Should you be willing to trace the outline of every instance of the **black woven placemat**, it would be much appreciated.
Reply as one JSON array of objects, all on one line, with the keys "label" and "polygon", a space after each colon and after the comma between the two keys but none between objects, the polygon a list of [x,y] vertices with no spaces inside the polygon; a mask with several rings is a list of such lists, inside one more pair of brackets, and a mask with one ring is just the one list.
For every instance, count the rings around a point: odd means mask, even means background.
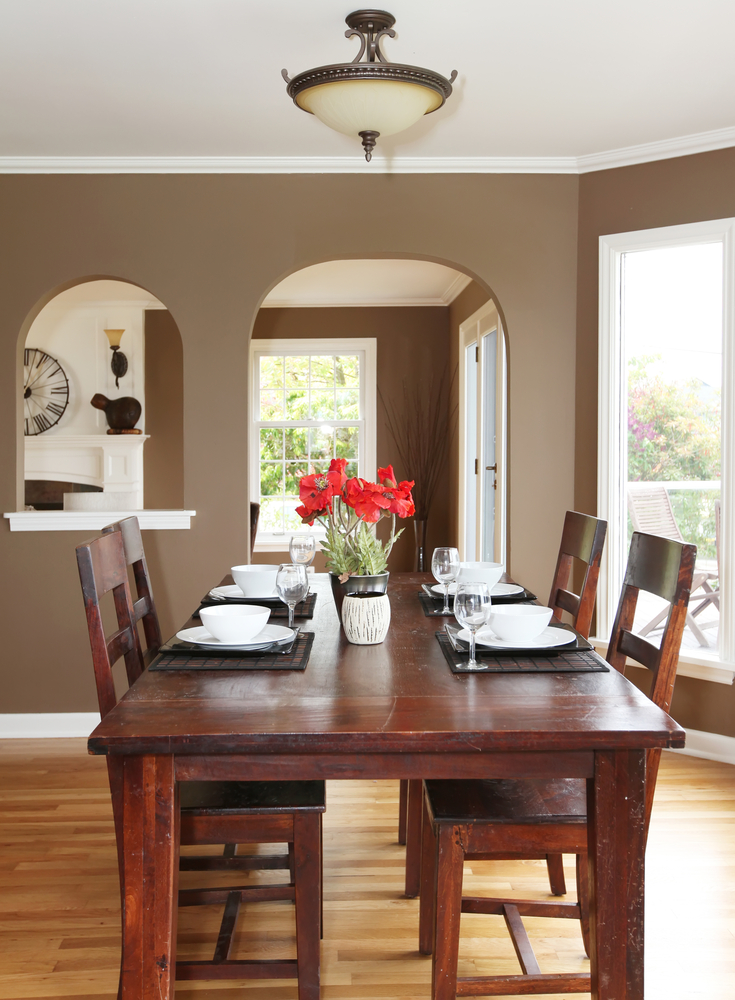
[{"label": "black woven placemat", "polygon": [[[426,617],[454,617],[453,611],[450,611],[449,615],[444,615],[442,611],[443,605],[443,598],[439,597],[430,597],[422,590],[417,593]],[[530,602],[536,599],[535,595],[525,589],[522,593],[514,595],[505,595],[492,597],[492,604],[513,604],[517,603]],[[450,595],[450,608],[453,599]]]},{"label": "black woven placemat", "polygon": [[310,632],[300,632],[289,654],[274,651],[258,654],[254,652],[248,655],[238,651],[232,651],[225,654],[215,655],[200,651],[182,649],[180,652],[162,652],[150,665],[149,670],[295,670],[302,671],[306,668],[315,636]]},{"label": "black woven placemat", "polygon": [[[200,602],[199,609],[191,616],[198,619],[200,607],[207,607],[222,606],[228,604],[259,605],[270,609],[270,619],[288,618],[288,607],[278,598],[259,599],[249,598],[220,600],[214,599],[206,595]],[[312,593],[302,602],[295,606],[295,618],[313,619],[317,597],[316,593]]]},{"label": "black woven placemat", "polygon": [[[609,667],[592,650],[575,650],[551,649],[535,655],[515,654],[500,655],[477,647],[477,658],[487,669],[481,673],[559,673],[609,672]],[[469,654],[455,652],[445,632],[436,631],[436,638],[453,673],[476,673],[465,669]]]}]

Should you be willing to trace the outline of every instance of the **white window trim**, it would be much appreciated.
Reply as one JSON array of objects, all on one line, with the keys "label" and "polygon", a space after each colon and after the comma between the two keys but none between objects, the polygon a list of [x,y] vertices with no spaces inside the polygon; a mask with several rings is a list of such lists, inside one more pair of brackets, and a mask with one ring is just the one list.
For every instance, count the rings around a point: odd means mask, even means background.
[{"label": "white window trim", "polygon": [[735,675],[735,487],[735,218],[712,221],[604,236],[599,238],[599,269],[598,454],[598,516],[608,521],[607,543],[603,552],[597,599],[598,642],[605,645],[612,626],[626,560],[627,539],[625,530],[626,486],[622,475],[624,450],[627,446],[627,421],[623,411],[624,383],[620,308],[621,256],[627,252],[704,243],[721,242],[723,246],[723,332],[721,433],[722,447],[720,607],[719,652],[683,650],[680,657],[678,673],[732,684]]},{"label": "white window trim", "polygon": [[[251,340],[249,358],[249,381],[251,400],[249,430],[249,475],[251,500],[259,503],[259,442],[257,432],[259,395],[258,370],[255,361],[257,355],[312,355],[321,353],[336,354],[362,353],[362,366],[360,383],[361,407],[364,417],[364,442],[358,460],[359,477],[374,481],[377,470],[377,338],[343,338]],[[285,533],[282,538],[269,534],[256,539],[255,551],[287,551],[290,535]],[[314,530],[318,537],[323,536],[323,531]]]}]

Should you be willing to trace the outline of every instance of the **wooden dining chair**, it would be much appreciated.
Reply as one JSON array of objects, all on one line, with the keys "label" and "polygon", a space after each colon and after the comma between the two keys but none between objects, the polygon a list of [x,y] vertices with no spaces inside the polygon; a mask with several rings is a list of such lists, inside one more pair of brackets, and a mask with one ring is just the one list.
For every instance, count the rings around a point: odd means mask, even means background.
[{"label": "wooden dining chair", "polygon": [[[587,639],[589,635],[597,590],[601,557],[606,536],[607,522],[592,516],[573,511],[566,511],[557,563],[553,579],[548,605],[553,609],[554,617],[560,620],[563,610],[571,614],[573,627]],[[584,575],[579,595],[569,589],[575,558],[584,565]]]},{"label": "wooden dining chair", "polygon": [[[548,604],[553,610],[555,618],[560,619],[564,610],[571,615],[573,627],[585,637],[589,636],[597,589],[601,557],[606,536],[607,522],[592,516],[573,511],[566,511],[558,557]],[[406,845],[405,895],[411,898],[418,896],[420,889],[420,872],[423,787],[420,779],[400,781],[398,842]],[[561,855],[549,855],[546,860],[552,894],[564,896],[566,889],[563,862]],[[569,589],[575,560],[584,565],[584,575],[580,591],[577,595]]]},{"label": "wooden dining chair", "polygon": [[[297,978],[299,1000],[318,1000],[321,921],[321,818],[326,806],[324,781],[275,781],[271,782],[195,781],[180,784],[180,843],[186,845],[226,844],[223,856],[180,857],[180,870],[247,871],[262,869],[286,869],[291,875],[283,884],[249,885],[179,890],[179,906],[225,904],[213,959],[177,962],[177,980],[272,978]],[[129,686],[143,674],[144,662],[128,578],[128,567],[122,531],[113,531],[76,547],[76,553],[86,612],[100,712],[103,719],[118,702],[112,668],[123,657]],[[230,958],[241,903],[290,899],[296,904],[296,960],[239,960]],[[107,758],[122,889],[123,883],[123,815],[121,758],[109,754]],[[287,843],[287,855],[238,855],[236,844]],[[106,635],[100,602],[110,592],[113,597],[117,629]]]},{"label": "wooden dining chair", "polygon": [[132,568],[136,591],[136,597],[133,602],[134,619],[136,623],[142,622],[146,644],[143,655],[146,666],[157,654],[162,642],[162,637],[148,570],[138,518],[134,515],[104,527],[103,534],[119,531],[122,536],[124,552],[127,565]]},{"label": "wooden dining chair", "polygon": [[[589,954],[589,890],[587,872],[586,780],[582,779],[425,781],[419,947],[422,952],[433,955],[432,1000],[453,1000],[457,994],[492,996],[590,992],[590,975],[542,974],[521,917],[568,917],[580,920],[585,951]],[[623,673],[628,657],[652,672],[650,698],[666,712],[670,708],[696,557],[696,546],[636,532],[632,539],[624,583],[606,658],[611,667]],[[577,857],[577,902],[476,897],[462,895],[463,861],[536,857],[544,853],[574,853]],[[466,978],[457,978],[461,912],[503,915],[523,974]],[[640,589],[669,600],[670,608],[660,647],[631,632]],[[661,749],[652,749],[646,756],[645,833],[647,838]]]}]

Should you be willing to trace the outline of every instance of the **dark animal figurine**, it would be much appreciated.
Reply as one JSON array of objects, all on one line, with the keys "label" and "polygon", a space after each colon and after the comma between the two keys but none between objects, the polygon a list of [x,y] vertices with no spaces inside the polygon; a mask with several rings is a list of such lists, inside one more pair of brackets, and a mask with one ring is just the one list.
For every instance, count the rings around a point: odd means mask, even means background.
[{"label": "dark animal figurine", "polygon": [[133,429],[141,414],[142,410],[141,403],[133,397],[122,397],[112,400],[97,392],[92,398],[91,405],[96,408],[104,411],[110,429],[120,431]]}]

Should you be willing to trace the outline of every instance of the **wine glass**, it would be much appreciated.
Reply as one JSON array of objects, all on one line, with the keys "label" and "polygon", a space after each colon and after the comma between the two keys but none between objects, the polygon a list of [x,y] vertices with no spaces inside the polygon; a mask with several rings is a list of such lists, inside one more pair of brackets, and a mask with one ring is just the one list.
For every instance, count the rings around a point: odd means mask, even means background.
[{"label": "wine glass", "polygon": [[454,614],[458,623],[466,627],[470,634],[468,670],[481,670],[488,669],[476,661],[476,633],[479,628],[486,623],[491,606],[491,600],[487,584],[479,582],[458,583],[454,600]]},{"label": "wine glass", "polygon": [[305,534],[303,535],[295,535],[291,537],[289,545],[289,552],[292,563],[308,566],[312,563],[316,552],[316,537],[312,534]]},{"label": "wine glass", "polygon": [[456,580],[460,567],[460,559],[458,549],[451,547],[438,547],[434,549],[432,560],[432,572],[436,580],[444,585],[444,605],[441,614],[452,615],[452,610],[449,606],[449,584]]},{"label": "wine glass", "polygon": [[287,604],[289,611],[288,624],[289,628],[293,628],[294,620],[294,611],[296,604],[303,600],[308,592],[308,583],[306,566],[302,564],[289,563],[280,565],[276,578],[276,589],[279,597],[283,603]]}]

